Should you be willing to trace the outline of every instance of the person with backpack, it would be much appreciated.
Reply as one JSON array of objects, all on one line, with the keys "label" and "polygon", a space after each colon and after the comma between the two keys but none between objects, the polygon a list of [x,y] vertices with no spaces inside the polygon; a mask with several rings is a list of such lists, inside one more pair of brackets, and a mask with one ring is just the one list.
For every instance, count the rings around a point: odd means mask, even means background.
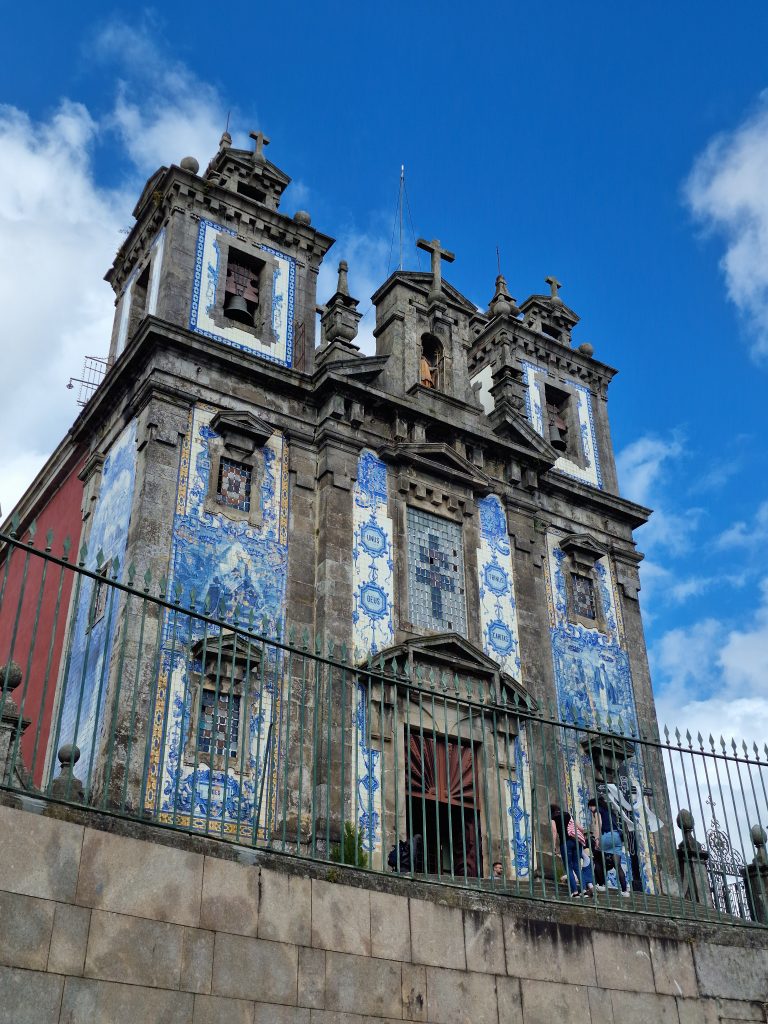
[{"label": "person with backpack", "polygon": [[575,898],[583,896],[590,897],[593,892],[591,873],[591,866],[582,868],[582,853],[587,845],[585,834],[568,812],[553,803],[550,807],[553,844],[559,852],[565,866],[570,895]]}]

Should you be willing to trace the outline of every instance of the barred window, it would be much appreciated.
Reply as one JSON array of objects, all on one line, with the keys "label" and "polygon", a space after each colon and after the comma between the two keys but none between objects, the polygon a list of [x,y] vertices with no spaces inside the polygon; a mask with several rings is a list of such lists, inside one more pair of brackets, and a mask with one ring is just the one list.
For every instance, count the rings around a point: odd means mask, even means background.
[{"label": "barred window", "polygon": [[597,616],[594,587],[591,577],[576,573],[571,574],[572,581],[573,603],[575,614],[586,619],[595,620]]},{"label": "barred window", "polygon": [[252,466],[223,457],[220,459],[216,498],[217,503],[244,512],[250,512],[251,501]]},{"label": "barred window", "polygon": [[203,688],[201,698],[201,707],[198,728],[198,751],[209,755],[212,751],[215,757],[226,757],[228,751],[230,760],[237,757],[240,713],[240,695],[219,692],[218,697],[215,690]]}]

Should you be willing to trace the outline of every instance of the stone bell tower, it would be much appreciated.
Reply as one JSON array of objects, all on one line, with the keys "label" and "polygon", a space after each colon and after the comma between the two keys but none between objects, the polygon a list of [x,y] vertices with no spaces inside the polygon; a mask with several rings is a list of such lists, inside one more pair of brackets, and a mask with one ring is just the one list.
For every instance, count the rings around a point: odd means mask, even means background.
[{"label": "stone bell tower", "polygon": [[[294,597],[314,559],[313,506],[302,511],[302,493],[292,502],[306,528],[297,538],[298,571],[289,566],[289,472],[314,480],[314,464],[302,458],[302,438],[311,437],[311,426],[301,427],[310,406],[318,269],[334,239],[315,230],[305,210],[287,216],[280,208],[290,178],[264,156],[269,140],[255,131],[253,150],[234,148],[228,132],[204,172],[192,156],[156,171],[148,180],[134,210],[135,222],[106,276],[118,296],[106,377],[69,433],[70,442],[84,452],[82,541],[88,545],[87,568],[97,573],[104,564],[121,579],[126,566],[167,586],[223,617],[234,608],[273,631],[283,628],[288,604],[297,605],[300,625],[315,632],[314,607]],[[166,712],[164,700],[190,701],[187,680],[198,642],[199,621],[186,616],[172,639],[149,624],[140,638],[127,605],[92,622],[79,616],[73,624],[71,668],[62,684],[62,737],[77,744],[106,800],[122,784],[131,795],[141,793],[144,768],[131,745],[131,706],[119,696],[134,682],[117,649],[135,649],[137,704],[147,716]],[[169,686],[153,697],[142,689],[141,655],[148,641],[159,644],[158,667]],[[99,717],[83,726],[78,706],[92,700],[97,707],[115,706],[109,758],[104,723]],[[164,741],[168,751],[190,740],[170,717]],[[161,812],[162,792],[150,787],[145,805]],[[181,754],[176,770],[182,786],[192,770]],[[172,759],[152,765],[153,779],[171,771]],[[84,695],[75,681],[75,670],[88,680]],[[237,785],[252,786],[247,772]]]},{"label": "stone bell tower", "polygon": [[133,212],[137,221],[106,277],[117,294],[117,309],[109,356],[111,364],[119,357],[145,316],[153,316],[219,343],[253,354],[279,365],[311,372],[313,363],[316,284],[319,265],[332,240],[312,228],[309,214],[300,210],[291,218],[280,212],[281,198],[291,179],[265,157],[264,148],[270,141],[260,132],[254,132],[254,151],[233,148],[229,134],[223,134],[219,149],[201,176],[197,160],[187,156],[178,167],[162,167],[149,179]]},{"label": "stone bell tower", "polygon": [[446,399],[478,406],[468,375],[467,356],[471,342],[470,324],[477,313],[476,308],[452,286],[442,280],[441,261],[454,261],[454,254],[441,247],[439,240],[418,239],[417,246],[431,255],[431,272],[396,271],[372,297],[377,309],[376,356],[387,359],[381,385],[390,392],[417,395],[420,389],[434,391]]}]

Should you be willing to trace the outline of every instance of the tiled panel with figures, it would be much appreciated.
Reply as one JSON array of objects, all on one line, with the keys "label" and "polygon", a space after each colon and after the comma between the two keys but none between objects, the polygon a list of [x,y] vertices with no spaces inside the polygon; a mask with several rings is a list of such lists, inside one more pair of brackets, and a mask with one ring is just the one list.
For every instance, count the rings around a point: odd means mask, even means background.
[{"label": "tiled panel with figures", "polygon": [[464,565],[462,530],[459,524],[409,506],[407,510],[407,549],[409,604],[409,619],[414,626],[441,632],[455,632],[465,636],[467,632]]},{"label": "tiled panel with figures", "polygon": [[[84,576],[80,590],[68,669],[63,688],[63,701],[59,737],[54,737],[55,750],[65,743],[77,744],[81,752],[80,762],[86,777],[90,776],[103,723],[105,702],[100,697],[108,682],[109,666],[120,604],[120,594],[112,588]],[[136,420],[131,420],[110,449],[103,467],[100,487],[87,544],[86,568],[121,580],[133,500],[136,468]]]},{"label": "tiled panel with figures", "polygon": [[[248,837],[255,827],[263,835],[272,809],[280,720],[280,688],[282,668],[279,655],[271,648],[252,644],[247,655],[251,669],[239,699],[233,693],[231,701],[223,692],[226,682],[214,665],[228,635],[179,613],[164,620],[161,670],[154,714],[154,732],[146,805],[164,820],[170,818],[179,823],[204,826],[219,823],[224,834]],[[259,493],[251,492],[248,499],[261,503],[260,525],[205,510],[211,467],[209,445],[217,436],[210,426],[215,409],[199,404],[192,412],[182,454],[173,535],[169,592],[180,586],[183,606],[193,590],[197,607],[224,618],[231,617],[237,605],[238,619],[272,635],[284,618],[288,547],[288,502],[287,443],[277,431],[257,453],[262,465],[252,478],[260,480]],[[209,670],[200,647],[203,639],[214,666],[214,679],[207,690],[196,691],[193,682]],[[205,761],[215,756],[211,768]]]},{"label": "tiled panel with figures", "polygon": [[[628,654],[626,650],[621,609],[612,566],[608,555],[598,560],[595,569],[598,584],[593,599],[601,604],[604,631],[570,621],[565,573],[568,569],[566,555],[559,545],[559,534],[549,533],[546,582],[552,649],[559,716],[567,723],[637,736],[637,715]],[[645,891],[653,891],[652,861],[655,838],[648,823],[653,822],[656,828],[663,827],[659,819],[644,806],[644,766],[636,753],[622,763],[619,770],[619,788],[623,793],[621,806],[634,827],[625,826],[625,851],[621,858],[629,878],[632,874],[631,854],[636,854],[635,861]],[[562,734],[563,758],[567,768],[563,796],[572,812],[583,826],[588,820],[587,802],[594,794],[594,770],[591,758],[580,745],[578,731],[563,729]],[[609,883],[615,884],[615,872],[610,872]]]},{"label": "tiled panel with figures", "polygon": [[295,258],[263,244],[257,247],[271,255],[272,261],[266,268],[271,274],[271,308],[269,315],[275,342],[260,339],[234,322],[221,326],[215,322],[211,315],[216,306],[220,276],[226,272],[221,241],[236,237],[237,232],[208,220],[201,220],[199,227],[190,318],[190,329],[216,341],[250,352],[270,361],[288,366],[292,365],[293,347],[296,264]]}]

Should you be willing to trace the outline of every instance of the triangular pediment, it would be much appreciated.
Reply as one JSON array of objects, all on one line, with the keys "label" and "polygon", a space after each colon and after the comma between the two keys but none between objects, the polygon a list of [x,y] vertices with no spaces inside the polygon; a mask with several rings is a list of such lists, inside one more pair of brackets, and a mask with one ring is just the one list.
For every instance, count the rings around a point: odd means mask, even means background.
[{"label": "triangular pediment", "polygon": [[607,547],[588,533],[573,533],[565,536],[559,542],[559,547],[569,555],[577,567],[586,571],[592,568],[598,560],[607,554]]},{"label": "triangular pediment", "polygon": [[368,383],[376,379],[384,368],[389,356],[352,356],[349,358],[339,359],[328,364],[328,369],[336,376],[343,376],[344,378],[357,380]]},{"label": "triangular pediment", "polygon": [[393,669],[398,677],[406,673],[414,683],[421,678],[427,686],[431,677],[439,685],[447,675],[452,690],[456,676],[462,685],[462,692],[466,694],[466,681],[482,681],[499,695],[503,689],[508,699],[531,710],[535,708],[535,703],[523,686],[509,675],[501,670],[498,664],[475,645],[457,633],[450,632],[410,638],[381,652],[374,663],[384,666],[386,672]]},{"label": "triangular pediment", "polygon": [[580,320],[579,316],[559,298],[553,299],[551,295],[535,294],[530,296],[520,304],[520,309],[523,315],[527,316],[530,312],[540,310],[548,317],[561,319],[571,327],[575,326]]},{"label": "triangular pediment", "polygon": [[230,170],[235,167],[252,175],[263,176],[281,185],[281,191],[291,182],[291,178],[269,160],[265,159],[261,163],[254,161],[254,150],[245,150],[229,146],[220,149],[211,161],[207,173],[209,174],[213,171],[220,172]]},{"label": "triangular pediment", "polygon": [[527,450],[535,455],[539,461],[543,462],[549,467],[553,466],[558,458],[558,454],[555,450],[530,424],[526,418],[517,414],[510,409],[498,409],[489,415],[489,422],[495,434]]},{"label": "triangular pediment", "polygon": [[226,448],[240,454],[250,454],[258,447],[262,447],[272,435],[274,428],[260,417],[248,411],[218,411],[211,420],[211,429],[221,436]]},{"label": "triangular pediment", "polygon": [[223,659],[240,659],[258,665],[261,659],[261,650],[258,645],[243,635],[226,631],[219,634],[208,634],[191,645],[191,657],[201,659],[205,657],[207,662],[212,658],[219,662]]},{"label": "triangular pediment", "polygon": [[[398,282],[406,284],[423,294],[425,304],[432,285],[432,274],[427,272],[398,270],[394,272],[372,297],[372,301],[375,305],[394,283]],[[478,315],[478,309],[476,305],[443,278],[442,283],[442,290],[445,301],[457,306],[470,316]]]},{"label": "triangular pediment", "polygon": [[160,182],[169,168],[161,166],[149,177],[133,210],[133,218],[138,219],[145,203],[150,195],[156,190]]},{"label": "triangular pediment", "polygon": [[486,493],[493,489],[493,483],[490,477],[444,442],[400,442],[383,446],[379,450],[380,457],[387,463],[413,465],[438,477],[456,480],[477,491]]}]

